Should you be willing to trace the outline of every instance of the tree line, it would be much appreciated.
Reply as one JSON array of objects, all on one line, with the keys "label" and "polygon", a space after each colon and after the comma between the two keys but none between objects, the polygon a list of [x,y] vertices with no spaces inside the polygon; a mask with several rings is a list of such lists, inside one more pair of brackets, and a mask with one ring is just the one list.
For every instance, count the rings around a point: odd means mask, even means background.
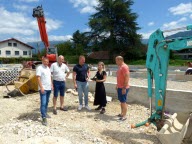
[{"label": "tree line", "polygon": [[89,18],[88,24],[90,31],[88,32],[80,32],[80,30],[75,31],[72,36],[72,39],[63,43],[57,44],[58,53],[66,56],[73,56],[86,55],[91,52],[98,51],[109,51],[111,60],[117,55],[121,55],[125,57],[125,59],[130,60],[144,59],[146,54],[146,48],[147,46],[141,43],[142,36],[136,32],[140,29],[137,22],[138,15],[132,11],[131,7],[134,3],[133,0],[98,0],[99,4],[95,8],[97,13],[92,14]]}]

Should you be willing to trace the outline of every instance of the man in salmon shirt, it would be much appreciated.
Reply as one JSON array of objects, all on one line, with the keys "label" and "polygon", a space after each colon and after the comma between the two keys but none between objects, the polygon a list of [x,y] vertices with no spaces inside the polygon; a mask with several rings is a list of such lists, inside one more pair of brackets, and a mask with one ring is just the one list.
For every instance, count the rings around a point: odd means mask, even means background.
[{"label": "man in salmon shirt", "polygon": [[123,121],[127,119],[126,117],[127,109],[127,96],[129,89],[129,79],[130,75],[129,73],[129,69],[128,64],[127,66],[124,62],[124,60],[122,56],[117,56],[115,60],[116,60],[116,64],[118,65],[118,69],[116,75],[117,73],[117,83],[116,87],[118,95],[118,99],[120,102],[121,108],[121,112],[118,116],[120,121]]}]

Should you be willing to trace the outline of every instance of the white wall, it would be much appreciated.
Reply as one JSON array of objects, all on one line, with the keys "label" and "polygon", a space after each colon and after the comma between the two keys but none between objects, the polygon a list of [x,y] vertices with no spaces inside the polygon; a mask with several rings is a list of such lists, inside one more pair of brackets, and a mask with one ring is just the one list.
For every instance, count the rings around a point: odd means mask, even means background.
[{"label": "white wall", "polygon": [[[10,41],[6,41],[2,43],[0,43],[0,48],[1,52],[0,57],[10,57],[8,58],[15,57],[22,57],[31,58],[32,56],[32,50],[31,48],[24,45],[14,40],[8,40]],[[10,55],[6,55],[6,51],[8,51],[6,50],[11,51],[11,54]],[[15,55],[15,51],[19,51],[19,55]],[[27,51],[27,55],[23,55],[23,51]],[[15,47],[14,48],[13,43],[17,43],[17,47]],[[13,44],[11,45],[13,46],[8,46],[8,42]],[[29,54],[30,51],[30,56]]]}]

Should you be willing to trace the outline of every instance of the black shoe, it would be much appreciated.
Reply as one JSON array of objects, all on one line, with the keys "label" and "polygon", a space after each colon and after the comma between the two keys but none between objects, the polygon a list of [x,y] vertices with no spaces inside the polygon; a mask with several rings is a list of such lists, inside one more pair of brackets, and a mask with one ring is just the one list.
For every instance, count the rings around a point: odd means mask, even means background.
[{"label": "black shoe", "polygon": [[42,118],[42,125],[47,126],[47,119],[46,118]]},{"label": "black shoe", "polygon": [[64,111],[68,111],[68,108],[66,107],[61,108],[60,106],[60,110]]},{"label": "black shoe", "polygon": [[102,107],[101,106],[97,106],[99,107],[95,108],[95,110],[101,110]]},{"label": "black shoe", "polygon": [[118,114],[117,117],[122,118],[120,117],[124,117],[120,114]]},{"label": "black shoe", "polygon": [[101,112],[100,110],[100,114],[104,114],[105,112],[105,108],[102,108]]},{"label": "black shoe", "polygon": [[55,109],[53,109],[53,114],[57,115],[57,110]]}]

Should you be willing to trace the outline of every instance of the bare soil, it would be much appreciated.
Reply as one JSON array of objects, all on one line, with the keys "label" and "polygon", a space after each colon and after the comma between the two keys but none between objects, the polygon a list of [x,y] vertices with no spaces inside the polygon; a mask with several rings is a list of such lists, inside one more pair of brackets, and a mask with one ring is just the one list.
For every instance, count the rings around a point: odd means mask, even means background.
[{"label": "bare soil", "polygon": [[[41,123],[41,119],[39,110],[40,102],[38,93],[25,96],[6,99],[1,97],[0,100],[0,107],[1,111],[0,116],[0,144],[69,144],[93,144],[91,143],[98,144],[158,144],[160,143],[156,136],[156,129],[152,124],[148,127],[143,126],[135,129],[130,129],[131,125],[145,120],[149,117],[149,112],[148,108],[138,104],[133,104],[129,103],[128,108],[127,121],[119,122],[116,115],[120,113],[120,106],[118,101],[114,100],[108,103],[106,109],[106,114],[99,114],[99,112],[94,110],[93,103],[89,102],[89,106],[93,109],[90,111],[83,109],[80,111],[77,110],[78,104],[78,98],[70,93],[66,94],[65,99],[65,106],[69,107],[69,110],[65,112],[59,110],[59,98],[58,101],[58,114],[53,116],[52,109],[52,95],[49,103],[48,114],[51,118],[48,119],[48,126],[43,126]],[[3,85],[0,89],[4,90]]]}]

